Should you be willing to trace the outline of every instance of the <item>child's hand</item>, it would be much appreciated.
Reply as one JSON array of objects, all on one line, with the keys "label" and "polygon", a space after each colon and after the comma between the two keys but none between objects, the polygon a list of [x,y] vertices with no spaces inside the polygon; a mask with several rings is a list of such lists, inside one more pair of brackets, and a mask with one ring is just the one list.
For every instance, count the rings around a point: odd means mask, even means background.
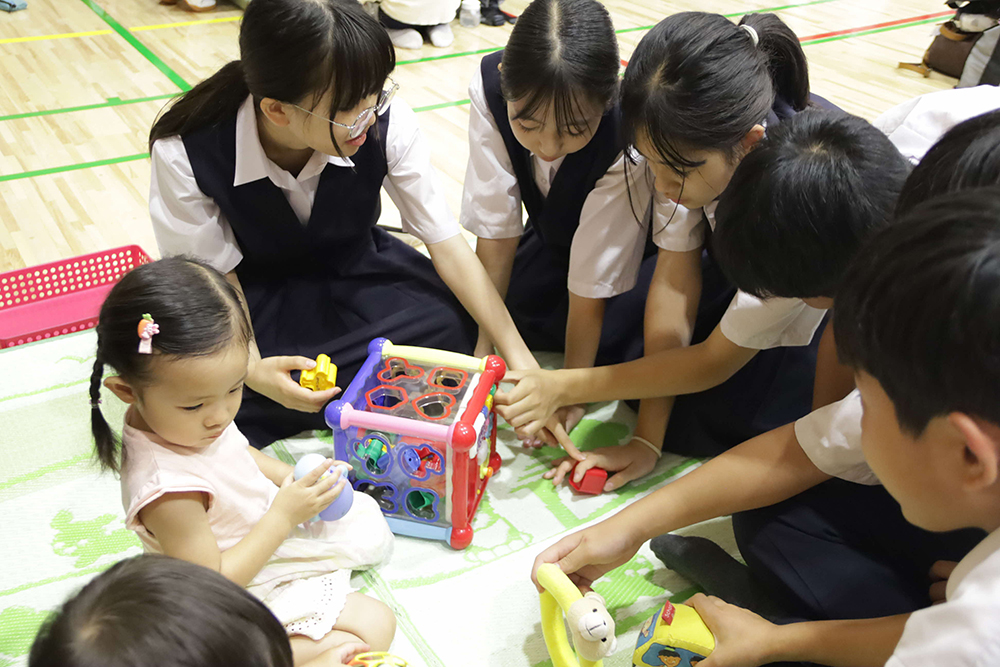
[{"label": "child's hand", "polygon": [[615,472],[606,482],[603,488],[605,492],[616,490],[629,482],[645,476],[653,470],[658,459],[651,449],[634,440],[627,444],[618,446],[603,447],[583,453],[584,459],[578,463],[570,457],[564,457],[553,462],[553,468],[542,476],[547,479],[552,479],[554,485],[558,485],[575,466],[573,473],[574,481],[579,484],[587,470],[594,467],[602,468],[610,473]]},{"label": "child's hand", "polygon": [[645,540],[630,535],[615,518],[611,517],[599,523],[565,537],[538,555],[533,564],[531,577],[537,588],[541,591],[536,575],[538,567],[544,563],[555,563],[582,590],[590,590],[593,582],[608,572],[629,561]]},{"label": "child's hand", "polygon": [[247,383],[255,391],[290,409],[314,413],[319,411],[342,390],[338,386],[324,391],[313,391],[301,386],[291,378],[290,373],[294,370],[313,369],[316,365],[315,360],[299,356],[274,356],[264,358],[256,362],[250,372]]},{"label": "child's hand", "polygon": [[339,645],[326,651],[307,663],[304,667],[345,667],[356,656],[371,650],[369,644],[354,642]]},{"label": "child's hand", "polygon": [[698,593],[687,602],[696,609],[716,638],[716,645],[711,655],[699,663],[699,667],[756,667],[773,661],[770,653],[775,644],[773,637],[775,631],[778,627],[753,612],[727,603],[718,598]]},{"label": "child's hand", "polygon": [[509,392],[497,392],[495,398],[498,413],[515,429],[515,433],[523,440],[531,439],[546,425],[558,409],[564,404],[560,399],[561,389],[560,371],[543,370],[510,371],[504,379],[518,382]]},{"label": "child's hand", "polygon": [[[586,413],[586,405],[575,405],[571,406],[563,406],[557,410],[554,418],[563,428],[566,434],[570,433],[581,420]],[[563,446],[560,440],[551,431],[549,426],[539,431],[536,436],[523,441],[522,446],[526,448],[539,448],[547,444],[555,446]]]},{"label": "child's hand", "polygon": [[932,583],[930,587],[930,598],[933,604],[939,604],[946,601],[946,592],[948,580],[958,563],[953,561],[936,561],[932,566],[930,573]]},{"label": "child's hand", "polygon": [[342,479],[340,469],[335,469],[332,475],[322,480],[318,479],[336,463],[332,459],[328,459],[295,482],[292,472],[283,481],[269,511],[277,512],[286,517],[293,526],[309,520],[327,507],[340,495],[347,482],[346,478]]}]

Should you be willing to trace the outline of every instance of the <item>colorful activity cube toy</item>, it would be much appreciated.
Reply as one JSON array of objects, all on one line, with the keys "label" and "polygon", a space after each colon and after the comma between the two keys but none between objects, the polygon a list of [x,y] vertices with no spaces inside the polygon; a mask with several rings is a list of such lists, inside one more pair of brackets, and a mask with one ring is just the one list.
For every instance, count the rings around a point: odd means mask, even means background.
[{"label": "colorful activity cube toy", "polygon": [[369,356],[340,399],[329,404],[324,416],[334,435],[335,458],[352,464],[353,489],[371,495],[379,504],[393,532],[397,534],[441,540],[460,550],[471,544],[472,537],[471,521],[481,500],[489,478],[498,470],[502,460],[496,452],[496,416],[493,410],[493,396],[507,369],[503,361],[493,354],[482,359],[420,347],[396,346],[382,337],[369,343]]},{"label": "colorful activity cube toy", "polygon": [[712,633],[694,608],[683,604],[674,605],[668,600],[655,616],[647,620],[641,628],[633,658],[633,666],[638,667],[694,667],[715,649],[715,640]]}]

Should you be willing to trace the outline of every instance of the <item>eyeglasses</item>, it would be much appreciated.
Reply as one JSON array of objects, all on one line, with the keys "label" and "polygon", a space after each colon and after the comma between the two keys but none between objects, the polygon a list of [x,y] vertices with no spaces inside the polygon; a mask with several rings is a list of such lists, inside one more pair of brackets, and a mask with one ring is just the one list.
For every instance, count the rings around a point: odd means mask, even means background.
[{"label": "eyeglasses", "polygon": [[407,667],[407,662],[395,656],[384,652],[369,652],[357,656],[348,664],[353,667]]},{"label": "eyeglasses", "polygon": [[388,89],[381,92],[380,97],[376,104],[362,111],[353,124],[347,125],[312,112],[296,104],[291,105],[309,114],[325,120],[333,125],[344,128],[349,130],[348,140],[356,139],[367,130],[374,115],[381,115],[388,107],[399,88],[399,84],[388,78],[390,85]]}]

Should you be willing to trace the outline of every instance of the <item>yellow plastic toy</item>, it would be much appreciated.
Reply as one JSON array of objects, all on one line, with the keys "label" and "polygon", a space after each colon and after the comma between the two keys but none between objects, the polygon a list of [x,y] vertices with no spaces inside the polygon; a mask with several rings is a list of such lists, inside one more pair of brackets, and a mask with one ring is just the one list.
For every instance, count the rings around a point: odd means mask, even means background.
[{"label": "yellow plastic toy", "polygon": [[[546,563],[539,567],[536,574],[539,584],[545,589],[540,597],[543,635],[554,667],[602,667],[602,659],[612,653],[617,645],[614,620],[607,611],[602,597],[593,591],[583,595],[556,564]],[[563,622],[563,614],[573,641],[573,648],[569,643]]]},{"label": "yellow plastic toy", "polygon": [[369,652],[355,656],[349,664],[349,667],[407,667],[408,663],[403,659],[385,652]]},{"label": "yellow plastic toy", "polygon": [[681,604],[675,605],[667,601],[661,610],[642,626],[633,656],[633,666],[638,667],[694,667],[715,649],[715,641],[713,635],[695,609],[689,606]]},{"label": "yellow plastic toy", "polygon": [[330,357],[324,354],[320,354],[316,360],[316,366],[312,369],[301,371],[299,383],[301,386],[315,391],[324,391],[336,386],[337,366],[331,362]]}]

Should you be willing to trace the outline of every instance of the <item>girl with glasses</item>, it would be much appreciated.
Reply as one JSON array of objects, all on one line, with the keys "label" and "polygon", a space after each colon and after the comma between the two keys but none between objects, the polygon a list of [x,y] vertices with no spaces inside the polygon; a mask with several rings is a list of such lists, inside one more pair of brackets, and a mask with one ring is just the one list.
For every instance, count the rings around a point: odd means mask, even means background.
[{"label": "girl with glasses", "polygon": [[[151,215],[161,253],[199,256],[224,273],[245,294],[255,334],[249,367],[247,396],[235,421],[256,448],[307,429],[326,428],[320,411],[339,389],[312,392],[297,385],[290,373],[314,366],[313,358],[324,352],[339,366],[341,383],[349,382],[366,357],[368,340],[382,335],[398,343],[471,353],[478,324],[489,333],[512,368],[537,367],[486,272],[464,239],[446,203],[412,110],[394,96],[398,86],[388,77],[396,64],[393,47],[384,29],[356,3],[348,0],[253,0],[241,21],[240,57],[178,99],[154,124],[149,138],[152,158]],[[404,230],[426,243],[430,260],[377,226],[383,187],[400,211]]]}]

